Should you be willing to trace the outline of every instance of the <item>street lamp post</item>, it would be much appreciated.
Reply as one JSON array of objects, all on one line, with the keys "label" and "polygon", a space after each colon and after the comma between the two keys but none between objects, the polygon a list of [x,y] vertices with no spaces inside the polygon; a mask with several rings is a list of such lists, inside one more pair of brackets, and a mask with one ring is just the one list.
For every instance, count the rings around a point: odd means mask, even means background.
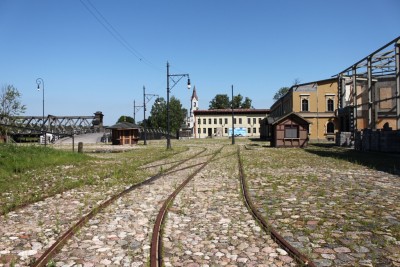
[{"label": "street lamp post", "polygon": [[[143,86],[143,103],[144,117],[143,121],[144,129],[144,145],[147,145],[146,127],[146,104],[150,101],[152,97],[157,96],[159,99],[159,95],[153,94],[146,94],[145,91],[145,86]],[[146,98],[147,96],[147,100],[146,102]]]},{"label": "street lamp post", "polygon": [[233,85],[231,86],[232,96],[231,108],[232,110],[232,145],[236,144],[235,143],[235,138],[234,123],[234,114],[233,99]]},{"label": "street lamp post", "polygon": [[38,78],[36,79],[37,87],[38,92],[40,89],[40,85],[42,84],[43,99],[42,104],[42,117],[43,123],[42,127],[44,131],[44,133],[45,147],[47,144],[47,133],[45,127],[45,116],[44,109],[45,105],[44,90],[45,86],[44,85],[44,80],[42,78]]},{"label": "street lamp post", "polygon": [[[189,90],[191,87],[190,81],[189,74],[170,74],[169,71],[169,62],[167,62],[167,149],[171,149],[170,132],[170,122],[169,97],[170,91],[183,77],[187,77],[188,79],[187,86]],[[173,83],[172,87],[170,88],[169,82],[170,78]],[[174,81],[174,77],[176,77],[179,79],[175,80]]]}]

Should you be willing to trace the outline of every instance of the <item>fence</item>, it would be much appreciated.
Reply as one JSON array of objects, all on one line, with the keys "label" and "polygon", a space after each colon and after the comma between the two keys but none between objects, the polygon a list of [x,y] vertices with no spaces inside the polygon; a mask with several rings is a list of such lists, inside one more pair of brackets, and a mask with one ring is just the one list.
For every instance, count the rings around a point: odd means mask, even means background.
[{"label": "fence", "polygon": [[374,151],[385,152],[400,153],[400,130],[375,130],[365,129],[362,131],[358,131],[355,135],[355,144],[354,146],[356,150],[365,151]]}]

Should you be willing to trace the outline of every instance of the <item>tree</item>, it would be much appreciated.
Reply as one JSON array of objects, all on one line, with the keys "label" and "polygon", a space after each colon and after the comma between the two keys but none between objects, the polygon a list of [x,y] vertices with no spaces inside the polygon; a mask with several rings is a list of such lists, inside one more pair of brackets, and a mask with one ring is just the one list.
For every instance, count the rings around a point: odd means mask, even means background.
[{"label": "tree", "polygon": [[164,98],[161,97],[156,100],[158,100],[158,104],[157,105],[153,105],[150,112],[150,115],[147,121],[155,128],[159,128],[166,129],[167,127],[166,119],[167,115],[166,108],[166,102]]},{"label": "tree", "polygon": [[123,115],[124,116],[122,116],[118,119],[117,123],[122,122],[124,122],[135,123],[134,119],[132,117]]},{"label": "tree", "polygon": [[273,98],[276,101],[280,99],[282,97],[288,92],[290,88],[288,87],[281,87],[275,94]]},{"label": "tree", "polygon": [[20,115],[20,114],[25,112],[26,108],[26,106],[21,104],[20,99],[21,95],[18,90],[18,89],[11,85],[7,85],[2,87],[0,98],[0,116],[5,117],[15,116]]},{"label": "tree", "polygon": [[229,98],[227,94],[217,94],[210,102],[209,109],[226,109],[230,108],[230,102]]},{"label": "tree", "polygon": [[299,78],[295,78],[293,81],[293,86],[298,85],[302,82],[301,81]]},{"label": "tree", "polygon": [[184,119],[188,117],[188,110],[186,108],[182,108],[182,112],[183,116]]},{"label": "tree", "polygon": [[244,102],[241,103],[241,108],[244,109],[248,109],[252,108],[252,100],[250,98],[246,97],[244,101]]},{"label": "tree", "polygon": [[187,112],[184,113],[183,110],[182,105],[178,99],[174,97],[171,97],[170,102],[170,130],[172,134],[177,132],[185,121]]},{"label": "tree", "polygon": [[209,109],[230,109],[233,103],[233,108],[238,109],[248,109],[253,107],[251,106],[252,100],[249,98],[247,96],[243,102],[243,96],[239,94],[239,95],[233,97],[233,101],[230,101],[228,95],[224,94],[217,94],[210,102]]},{"label": "tree", "polygon": [[[281,87],[275,94],[273,98],[276,102],[278,100],[286,94],[290,89],[289,87]],[[297,78],[293,80],[293,82],[292,86],[294,86],[300,84],[300,80],[301,79]]]},{"label": "tree", "polygon": [[[173,96],[170,99],[169,105],[170,113],[169,111],[170,117],[170,130],[172,134],[179,130],[181,126],[185,121],[187,110],[183,109],[182,105],[178,99]],[[150,123],[154,128],[158,128],[167,129],[167,104],[164,98],[157,99],[158,103],[153,105],[151,110],[149,120],[150,118]]]},{"label": "tree", "polygon": [[232,102],[234,110],[235,109],[242,109],[243,107],[243,96],[239,94],[236,96],[234,96]]},{"label": "tree", "polygon": [[[25,112],[26,108],[26,106],[22,104],[21,103],[19,99],[20,99],[21,95],[18,90],[18,89],[11,85],[5,85],[7,86],[3,86],[1,91],[0,98],[0,118],[3,118],[3,121],[7,122],[8,118],[12,116],[20,115],[20,114]],[[4,128],[0,126],[0,134],[5,134],[7,137],[7,128]]]}]

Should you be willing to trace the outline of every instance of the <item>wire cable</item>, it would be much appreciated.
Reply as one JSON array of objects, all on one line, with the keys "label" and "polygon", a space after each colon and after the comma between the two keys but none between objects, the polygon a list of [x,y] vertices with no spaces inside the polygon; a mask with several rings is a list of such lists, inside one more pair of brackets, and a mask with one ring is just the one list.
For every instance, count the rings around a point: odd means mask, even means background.
[{"label": "wire cable", "polygon": [[154,68],[158,70],[160,70],[160,68],[159,68],[146,59],[141,53],[134,48],[129,43],[109,21],[102,14],[93,4],[90,0],[86,0],[86,3],[84,0],[80,0],[81,3],[98,22],[110,33],[112,37],[124,47],[134,56],[141,62],[143,62]]}]

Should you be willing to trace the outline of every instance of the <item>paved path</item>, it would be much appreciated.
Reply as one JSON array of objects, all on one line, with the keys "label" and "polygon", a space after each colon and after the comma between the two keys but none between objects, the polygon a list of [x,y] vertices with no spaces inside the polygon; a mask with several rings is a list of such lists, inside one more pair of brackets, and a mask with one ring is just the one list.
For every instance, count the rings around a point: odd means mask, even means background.
[{"label": "paved path", "polygon": [[277,231],[290,243],[304,253],[308,254],[315,264],[320,267],[329,266],[363,266],[367,267],[400,266],[400,177],[346,161],[337,159],[317,156],[302,149],[261,149],[244,150],[242,154],[246,166],[245,170],[249,187],[252,191],[254,203]]},{"label": "paved path", "polygon": [[223,149],[223,153],[192,180],[177,197],[167,220],[163,242],[164,242],[165,266],[189,266],[193,267],[208,266],[271,266],[297,266],[292,258],[273,241],[268,234],[264,233],[249,213],[241,197],[236,151],[236,147],[229,146]]},{"label": "paved path", "polygon": [[[178,184],[182,183],[190,171],[190,168],[162,178],[150,184],[139,188],[133,191],[121,198],[115,203],[111,205],[104,211],[100,213],[87,224],[78,234],[74,236],[54,259],[57,265],[64,266],[146,266],[150,250],[150,240],[154,221],[159,209],[161,208],[162,203]],[[202,158],[198,158],[183,164],[186,166],[197,163],[203,160]],[[194,152],[198,152],[198,149],[193,149],[191,153],[186,154],[187,157]],[[168,169],[168,163],[163,166]]]},{"label": "paved path", "polygon": [[[263,233],[249,214],[241,199],[240,195],[235,147],[225,148],[222,156],[201,172],[176,200],[168,219],[165,231],[165,261],[167,266],[294,266],[293,260],[270,239],[268,235]],[[163,201],[193,170],[189,168],[171,174],[124,196],[95,217],[70,240],[53,260],[56,266],[147,266],[150,246],[150,239],[155,218]],[[27,266],[43,253],[61,234],[84,214],[113,193],[121,190],[118,186],[111,188],[85,187],[67,192],[34,204],[0,217],[0,255],[4,261],[0,261],[0,266]],[[192,147],[187,153],[179,154],[173,158],[156,163],[154,168],[159,170],[159,164],[165,162],[164,168],[168,168],[168,163],[189,157],[201,149]],[[186,162],[186,166],[197,164],[206,161],[205,156]],[[221,146],[208,146],[209,151],[215,151]]]},{"label": "paved path", "polygon": [[[85,144],[93,144],[100,143],[101,141],[101,137],[105,134],[103,133],[89,133],[87,134],[83,134],[74,136],[74,140],[75,144],[79,144],[77,143],[81,142]],[[69,137],[65,137],[56,141],[55,144],[72,144],[73,139]]]},{"label": "paved path", "polygon": [[[5,263],[12,263],[16,266],[27,266],[37,258],[48,248],[53,244],[56,239],[72,226],[85,214],[112,195],[123,190],[122,186],[117,186],[105,188],[98,186],[86,186],[68,191],[46,199],[9,213],[4,216],[0,216],[0,258],[0,267],[7,266]],[[190,150],[189,152],[177,155],[171,161],[182,159],[191,155],[199,150]],[[167,160],[157,162],[158,164],[163,163],[168,167]],[[154,173],[158,172],[160,167],[157,167]]]}]

